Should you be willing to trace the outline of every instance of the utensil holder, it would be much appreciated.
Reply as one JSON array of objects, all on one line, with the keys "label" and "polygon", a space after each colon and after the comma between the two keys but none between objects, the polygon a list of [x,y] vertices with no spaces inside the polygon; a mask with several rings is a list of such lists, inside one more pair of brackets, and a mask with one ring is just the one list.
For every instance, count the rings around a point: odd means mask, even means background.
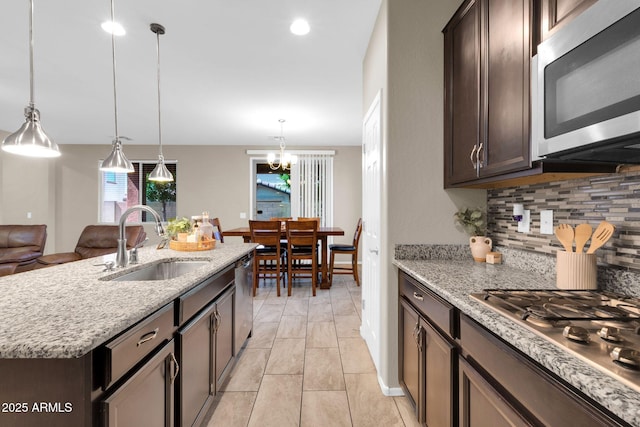
[{"label": "utensil holder", "polygon": [[557,262],[556,266],[557,280],[556,286],[560,289],[579,289],[592,290],[597,289],[597,273],[596,254],[579,253],[562,251],[557,251]]}]

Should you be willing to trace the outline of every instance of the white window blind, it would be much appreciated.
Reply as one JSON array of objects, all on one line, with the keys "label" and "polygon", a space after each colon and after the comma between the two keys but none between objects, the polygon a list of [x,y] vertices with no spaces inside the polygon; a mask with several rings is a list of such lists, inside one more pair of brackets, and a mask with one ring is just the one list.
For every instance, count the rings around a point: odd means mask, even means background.
[{"label": "white window blind", "polygon": [[298,162],[292,171],[292,179],[299,185],[292,185],[292,211],[297,213],[297,217],[321,217],[321,226],[328,227],[333,226],[333,156],[324,154],[298,154]]}]

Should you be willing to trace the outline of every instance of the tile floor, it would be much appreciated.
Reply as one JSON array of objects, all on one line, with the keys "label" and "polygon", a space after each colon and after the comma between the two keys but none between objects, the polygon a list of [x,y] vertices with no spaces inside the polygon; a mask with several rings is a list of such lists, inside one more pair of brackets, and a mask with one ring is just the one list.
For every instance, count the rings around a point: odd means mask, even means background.
[{"label": "tile floor", "polygon": [[279,298],[272,280],[261,286],[254,300],[254,324],[253,335],[248,341],[214,405],[215,409],[207,426],[241,427],[252,426],[268,427],[311,426],[333,427],[350,426],[418,426],[406,397],[385,397],[378,386],[376,371],[364,341],[359,334],[361,306],[361,293],[351,276],[337,276],[330,290],[317,290],[317,297],[311,297],[309,282],[297,281],[289,298],[284,290]]}]

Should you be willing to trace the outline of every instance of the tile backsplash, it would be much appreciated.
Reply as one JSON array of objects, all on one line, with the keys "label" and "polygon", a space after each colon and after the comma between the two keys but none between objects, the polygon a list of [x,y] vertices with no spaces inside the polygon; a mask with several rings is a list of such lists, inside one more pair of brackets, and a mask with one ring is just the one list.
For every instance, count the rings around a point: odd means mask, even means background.
[{"label": "tile backsplash", "polygon": [[[563,248],[554,235],[540,235],[540,210],[553,209],[554,227],[560,223],[567,223],[574,226],[581,223],[589,223],[595,229],[600,221],[605,220],[617,227],[612,237],[605,246],[596,251],[599,264],[619,267],[635,272],[640,272],[640,177],[640,171],[631,171],[586,178],[522,186],[516,188],[492,189],[488,191],[487,209],[488,217],[488,234],[496,246],[548,254],[554,257],[556,251]],[[517,233],[517,224],[512,218],[513,203],[522,203],[525,209],[531,210],[530,233]]]}]

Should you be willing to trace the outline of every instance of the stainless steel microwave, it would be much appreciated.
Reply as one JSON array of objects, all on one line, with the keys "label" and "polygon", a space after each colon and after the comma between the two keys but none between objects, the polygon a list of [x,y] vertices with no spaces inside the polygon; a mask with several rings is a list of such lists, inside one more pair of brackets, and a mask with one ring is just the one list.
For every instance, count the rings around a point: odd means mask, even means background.
[{"label": "stainless steel microwave", "polygon": [[640,0],[600,0],[539,46],[537,54],[532,63],[532,155],[534,159],[546,158],[559,160],[616,163],[640,163]]}]

